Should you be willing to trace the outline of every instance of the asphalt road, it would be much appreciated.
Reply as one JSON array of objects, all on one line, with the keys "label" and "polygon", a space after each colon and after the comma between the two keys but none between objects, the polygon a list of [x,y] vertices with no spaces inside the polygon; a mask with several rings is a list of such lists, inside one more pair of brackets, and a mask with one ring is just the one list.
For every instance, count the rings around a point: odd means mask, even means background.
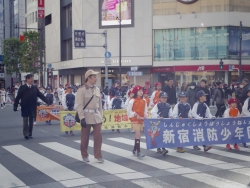
[{"label": "asphalt road", "polygon": [[[196,151],[190,148],[184,148],[187,152],[183,154],[177,153],[173,147],[167,156],[162,156],[154,151],[145,149],[142,143],[142,152],[147,155],[142,161],[132,156],[131,149],[134,138],[134,134],[126,130],[122,130],[120,134],[115,132],[107,131],[103,132],[103,156],[105,160],[105,164],[99,164],[95,162],[92,155],[88,164],[82,162],[79,149],[80,132],[75,132],[75,136],[70,136],[60,132],[59,127],[59,122],[53,121],[51,126],[44,123],[39,123],[34,129],[33,134],[34,138],[27,141],[23,138],[22,131],[22,119],[19,112],[13,112],[11,106],[7,106],[4,110],[0,110],[0,188],[15,187],[48,188],[78,187],[101,188],[135,188],[139,187],[154,188],[209,188],[213,187],[222,188],[245,188],[250,187],[250,149],[241,148],[241,151],[228,151],[222,146],[215,146],[207,153],[200,151]],[[89,154],[93,155],[93,142],[90,140]],[[214,115],[215,111],[212,106],[211,110]],[[144,136],[141,142],[146,142]]]}]

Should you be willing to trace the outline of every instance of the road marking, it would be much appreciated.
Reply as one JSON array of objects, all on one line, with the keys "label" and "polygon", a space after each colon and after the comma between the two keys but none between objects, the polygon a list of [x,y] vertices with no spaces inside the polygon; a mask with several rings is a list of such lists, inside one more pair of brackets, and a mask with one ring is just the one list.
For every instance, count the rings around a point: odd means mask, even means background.
[{"label": "road marking", "polygon": [[[131,152],[126,150],[111,146],[106,144],[102,144],[102,150],[109,153],[126,158],[137,162],[151,166],[156,168],[166,170],[164,169],[175,168],[180,168],[183,166],[178,165],[168,162],[164,161],[151,157],[146,157],[146,158],[142,160],[138,160],[137,157],[136,157],[132,155],[132,150]],[[94,142],[91,140],[89,140],[89,146],[92,147],[94,146]],[[80,143],[80,141],[76,141],[74,142]]]},{"label": "road marking", "polygon": [[208,174],[201,173],[198,173],[194,174],[187,174],[182,176],[184,177],[198,181],[215,187],[220,188],[249,188],[249,186],[232,181],[225,179],[213,176]]},{"label": "road marking", "polygon": [[3,188],[22,187],[27,185],[23,182],[13,174],[1,164],[0,165],[0,187]]},{"label": "road marking", "polygon": [[138,186],[150,188],[179,188],[175,186],[159,180],[153,180],[155,181],[144,179],[145,180],[138,179],[140,180],[132,180],[131,182],[138,185]]},{"label": "road marking", "polygon": [[230,171],[242,174],[248,176],[250,176],[250,168],[245,168],[241,169],[236,169],[230,170]]},{"label": "road marking", "polygon": [[[102,164],[92,162],[93,161],[95,160],[93,155],[89,155],[89,157],[91,161],[90,163],[87,163],[87,164],[104,171],[117,176],[123,179],[128,180],[133,179],[148,178],[151,177],[147,175],[133,170],[118,164],[111,162],[107,160]],[[53,142],[49,142],[51,143],[39,143],[42,145],[58,152],[75,159],[81,161],[82,161],[82,158],[80,154],[80,151],[70,147],[64,145],[59,143]]]},{"label": "road marking", "polygon": [[[210,165],[225,164],[229,164],[229,163],[222,161],[201,156],[189,153],[181,153],[175,152],[177,151],[172,149],[166,148],[168,149],[170,153],[166,154],[172,156],[186,160],[187,160],[198,163],[205,165]],[[134,145],[134,141],[132,140],[120,137],[118,138],[107,138],[110,140],[121,143],[129,145]],[[147,149],[146,144],[145,142],[140,142],[140,144],[141,148],[146,149]],[[236,165],[235,166],[235,167],[240,168],[241,168],[244,166]],[[154,148],[153,150],[155,150]]]},{"label": "road marking", "polygon": [[47,133],[49,132],[41,129],[37,129],[41,131],[42,132]]},{"label": "road marking", "polygon": [[3,146],[4,150],[5,149],[14,155],[27,163],[40,171],[50,177],[56,181],[58,181],[67,187],[71,187],[73,181],[77,181],[81,182],[81,184],[76,186],[92,184],[97,183],[95,182],[63,166],[27,148],[21,145],[14,145],[10,146]]}]

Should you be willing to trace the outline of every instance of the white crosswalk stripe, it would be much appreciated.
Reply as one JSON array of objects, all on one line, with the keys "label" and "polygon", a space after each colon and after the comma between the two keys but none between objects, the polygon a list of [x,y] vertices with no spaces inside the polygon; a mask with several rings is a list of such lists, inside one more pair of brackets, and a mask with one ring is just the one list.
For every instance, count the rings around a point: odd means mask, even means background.
[{"label": "white crosswalk stripe", "polygon": [[[15,145],[11,146],[4,146],[3,148],[5,149],[14,155],[27,163],[42,172],[50,177],[56,181],[61,182],[64,186],[69,187],[73,187],[72,184],[74,182],[82,182],[82,185],[94,184],[95,182],[87,178],[86,178],[79,174],[55,162],[25,147],[21,145]],[[73,185],[76,186],[78,185]]]},{"label": "white crosswalk stripe", "polygon": [[[23,187],[27,185],[24,183],[13,174],[1,164],[0,165],[0,188],[4,188],[19,187]],[[26,188],[28,188],[27,186]]]},{"label": "white crosswalk stripe", "polygon": [[[129,181],[133,184],[140,187],[169,188],[178,188],[178,186],[169,184],[169,182],[160,181],[148,172],[141,172],[123,165],[117,163],[120,158],[128,162],[131,161],[135,162],[139,165],[140,164],[157,169],[163,172],[170,172],[169,175],[173,174],[182,176],[182,178],[186,178],[190,181],[197,181],[214,187],[225,188],[250,188],[250,186],[237,182],[230,180],[228,176],[222,174],[218,177],[210,174],[198,168],[187,167],[177,164],[168,161],[167,157],[162,157],[162,159],[147,156],[141,160],[132,155],[132,151],[118,147],[119,143],[125,144],[130,146],[134,146],[134,140],[121,137],[117,138],[107,138],[112,141],[102,145],[102,151],[106,152],[115,157],[110,161],[106,158],[104,164],[96,163],[93,155],[89,155],[90,162],[86,164],[91,166],[97,170],[101,170],[109,175]],[[3,146],[3,148],[35,169],[41,172],[66,187],[75,187],[79,186],[89,188],[105,188],[105,185],[99,185],[97,179],[86,177],[60,164],[54,158],[54,160],[44,157],[42,153],[35,152],[28,148],[21,145],[13,145],[9,146]],[[199,156],[199,151],[197,154],[187,153],[177,153],[176,150],[166,148],[170,151],[168,155],[183,161],[190,161],[199,164],[202,166],[210,166],[233,173],[239,176],[243,175],[250,177],[250,167],[226,162],[222,160],[213,159],[211,156]],[[21,178],[16,177],[13,173],[2,164],[0,164],[0,188],[5,188],[18,187],[27,188],[31,185],[26,185]],[[40,143],[45,149],[54,151],[58,153],[74,159],[78,161],[82,161],[81,154],[79,150],[57,142],[48,142],[46,143]],[[232,153],[217,149],[213,149],[208,152],[214,154],[221,156],[240,160],[250,162],[250,157],[242,154]],[[146,150],[146,143],[141,142],[141,148]],[[94,146],[94,142],[90,139],[89,144],[90,148]],[[250,150],[243,148],[242,151],[250,154]],[[220,148],[226,146],[220,145],[216,145]],[[76,139],[75,143],[80,143],[80,141]],[[153,151],[155,154],[155,149]]]},{"label": "white crosswalk stripe", "polygon": [[[111,162],[107,160],[102,164],[93,163],[94,159],[94,157],[93,155],[89,155],[90,159],[93,162],[87,163],[90,165],[99,169],[115,175],[121,178],[126,180],[133,179],[145,178],[149,178],[150,176],[147,175],[133,170],[115,163]],[[41,145],[45,146],[58,152],[70,157],[74,158],[74,159],[82,161],[82,159],[80,155],[79,150],[63,145],[59,143],[53,142],[49,143],[41,143]]]}]

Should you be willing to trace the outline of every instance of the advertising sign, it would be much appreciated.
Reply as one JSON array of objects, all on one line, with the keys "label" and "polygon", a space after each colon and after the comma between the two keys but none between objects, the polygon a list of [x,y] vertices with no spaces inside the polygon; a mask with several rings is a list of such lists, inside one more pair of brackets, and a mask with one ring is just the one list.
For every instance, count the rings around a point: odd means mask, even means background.
[{"label": "advertising sign", "polygon": [[121,18],[122,22],[121,23],[122,27],[133,27],[134,25],[134,0],[99,0],[99,27],[102,28],[118,27],[119,26],[120,8],[121,10]]},{"label": "advertising sign", "polygon": [[38,0],[38,18],[44,18],[45,13],[44,4],[44,0]]}]

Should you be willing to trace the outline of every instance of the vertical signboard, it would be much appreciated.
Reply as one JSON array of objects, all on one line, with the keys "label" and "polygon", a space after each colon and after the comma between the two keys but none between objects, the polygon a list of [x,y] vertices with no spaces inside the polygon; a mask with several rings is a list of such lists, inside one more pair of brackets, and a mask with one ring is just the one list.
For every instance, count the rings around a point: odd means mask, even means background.
[{"label": "vertical signboard", "polygon": [[25,15],[26,17],[25,9],[26,5],[25,4],[25,0],[20,0],[16,3],[18,3],[18,18],[19,18],[18,22],[19,28],[19,35],[22,35],[25,30],[24,28],[26,27],[26,22]]},{"label": "vertical signboard", "polygon": [[38,2],[38,18],[44,18],[45,14],[44,1],[45,0],[37,0]]},{"label": "vertical signboard", "polygon": [[73,40],[74,45],[73,43],[74,48],[86,48],[86,35],[85,30],[74,30],[73,35],[73,39],[74,41]]}]

